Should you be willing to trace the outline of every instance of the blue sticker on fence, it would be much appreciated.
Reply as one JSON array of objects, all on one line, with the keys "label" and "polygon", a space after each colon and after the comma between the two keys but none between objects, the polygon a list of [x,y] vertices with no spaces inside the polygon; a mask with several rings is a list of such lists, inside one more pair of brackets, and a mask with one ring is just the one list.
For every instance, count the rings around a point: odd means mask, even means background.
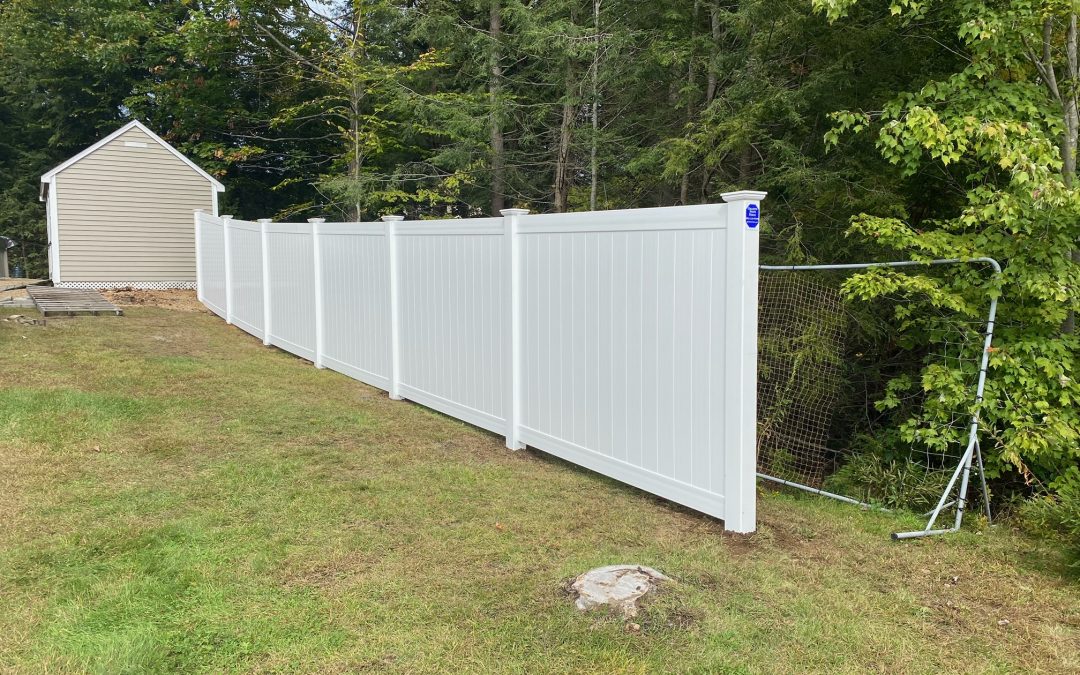
[{"label": "blue sticker on fence", "polygon": [[749,204],[745,210],[745,222],[749,228],[756,228],[759,223],[759,207],[755,204]]}]

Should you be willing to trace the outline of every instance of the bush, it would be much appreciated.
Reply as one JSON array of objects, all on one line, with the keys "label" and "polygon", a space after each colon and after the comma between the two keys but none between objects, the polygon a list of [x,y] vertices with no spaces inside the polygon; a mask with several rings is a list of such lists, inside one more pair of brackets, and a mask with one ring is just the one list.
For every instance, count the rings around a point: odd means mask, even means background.
[{"label": "bush", "polygon": [[934,507],[938,501],[950,477],[947,472],[929,470],[922,466],[905,459],[885,458],[870,452],[853,455],[848,462],[825,481],[825,489],[842,494],[859,497],[863,501],[880,504],[888,508],[901,508],[924,512]]},{"label": "bush", "polygon": [[1020,514],[1025,524],[1031,529],[1043,534],[1059,538],[1073,560],[1072,567],[1080,569],[1080,468],[1073,466],[1066,471],[1051,485],[1052,493],[1035,497],[1026,502],[1021,509]]}]

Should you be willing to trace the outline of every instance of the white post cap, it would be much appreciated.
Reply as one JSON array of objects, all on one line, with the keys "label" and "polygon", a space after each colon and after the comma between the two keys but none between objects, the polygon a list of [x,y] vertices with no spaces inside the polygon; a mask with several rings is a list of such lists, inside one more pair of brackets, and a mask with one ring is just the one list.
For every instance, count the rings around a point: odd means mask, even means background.
[{"label": "white post cap", "polygon": [[316,217],[314,218],[308,218],[307,221],[314,224],[325,223],[326,219],[322,217]]},{"label": "white post cap", "polygon": [[261,218],[256,221],[263,224],[268,224],[273,222],[271,218]]},{"label": "white post cap", "polygon": [[380,219],[386,222],[395,222],[404,220],[404,215],[383,215]]},{"label": "white post cap", "polygon": [[500,214],[504,216],[516,216],[525,215],[529,214],[530,209],[512,208],[500,210]]},{"label": "white post cap", "polygon": [[746,201],[759,201],[765,198],[768,193],[763,191],[742,190],[733,192],[723,193],[721,196],[725,202]]}]

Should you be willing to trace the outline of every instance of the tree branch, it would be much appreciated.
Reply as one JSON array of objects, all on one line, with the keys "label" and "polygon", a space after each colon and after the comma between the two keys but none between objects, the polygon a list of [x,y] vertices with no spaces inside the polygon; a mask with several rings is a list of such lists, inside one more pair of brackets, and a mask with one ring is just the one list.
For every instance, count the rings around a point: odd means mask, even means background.
[{"label": "tree branch", "polygon": [[277,46],[285,51],[296,60],[325,75],[331,75],[331,73],[320,66],[316,64],[297,52],[279,38],[270,30],[265,27],[258,22],[254,22],[254,25],[264,34],[274,42]]},{"label": "tree branch", "polygon": [[1051,52],[1051,45],[1053,26],[1053,21],[1051,17],[1046,17],[1043,23],[1042,60],[1042,68],[1046,75],[1048,87],[1050,88],[1052,94],[1060,101],[1062,101],[1058,85]]}]

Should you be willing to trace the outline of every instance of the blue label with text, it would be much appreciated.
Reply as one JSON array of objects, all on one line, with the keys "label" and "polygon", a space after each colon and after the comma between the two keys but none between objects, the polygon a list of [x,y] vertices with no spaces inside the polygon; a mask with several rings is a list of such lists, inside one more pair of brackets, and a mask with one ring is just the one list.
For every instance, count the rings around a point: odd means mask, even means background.
[{"label": "blue label with text", "polygon": [[759,223],[759,206],[755,204],[749,204],[745,210],[745,222],[749,228],[756,228]]}]

